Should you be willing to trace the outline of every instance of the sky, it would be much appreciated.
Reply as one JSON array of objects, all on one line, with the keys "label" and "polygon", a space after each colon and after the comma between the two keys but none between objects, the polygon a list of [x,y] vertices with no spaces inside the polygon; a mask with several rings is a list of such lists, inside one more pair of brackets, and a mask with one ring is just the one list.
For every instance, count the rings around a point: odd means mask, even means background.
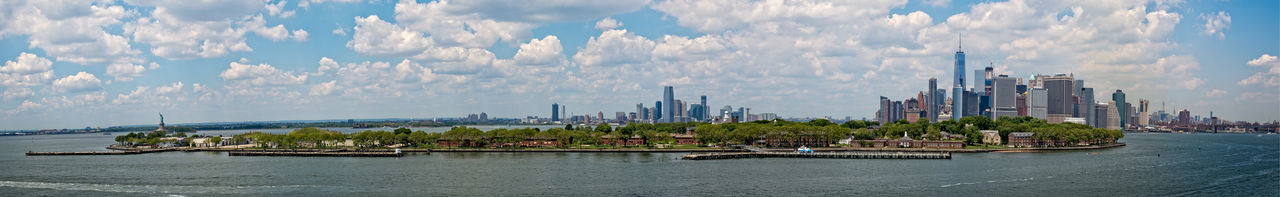
[{"label": "sky", "polygon": [[1148,98],[1156,110],[1190,110],[1193,114],[1235,120],[1271,122],[1280,116],[1280,3],[1273,1],[1098,0],[1094,1],[965,1],[961,0],[763,1],[622,0],[490,1],[303,0],[299,1],[139,0],[109,1],[61,0],[9,0],[0,4],[0,130],[100,127],[158,123],[157,113],[164,113],[167,123],[332,119],[460,117],[485,111],[490,117],[522,118],[528,116],[549,117],[552,102],[565,106],[570,114],[630,112],[640,103],[649,108],[662,97],[662,86],[675,86],[675,98],[690,101],[706,94],[709,106],[751,107],[753,113],[773,112],[785,117],[874,118],[880,95],[896,100],[909,98],[926,89],[928,78],[939,78],[939,87],[950,87],[953,56],[961,39],[968,61],[967,76],[983,66],[993,66],[996,73],[1027,78],[1036,74],[1070,73],[1095,90],[1097,100],[1108,100],[1116,89],[1123,90],[1131,103]]}]

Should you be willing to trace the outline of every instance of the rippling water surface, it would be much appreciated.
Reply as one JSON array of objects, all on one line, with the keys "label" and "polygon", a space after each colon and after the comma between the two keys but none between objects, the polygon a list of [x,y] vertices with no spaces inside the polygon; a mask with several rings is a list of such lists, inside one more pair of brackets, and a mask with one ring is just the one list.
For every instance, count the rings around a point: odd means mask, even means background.
[{"label": "rippling water surface", "polygon": [[[27,151],[79,151],[102,150],[115,137],[98,134],[23,136],[0,137],[0,196],[257,195],[313,196],[318,195],[443,195],[452,196],[535,195],[612,196],[625,195],[657,196],[758,195],[781,196],[909,195],[1028,196],[1165,196],[1169,195],[1214,196],[1280,196],[1280,136],[1248,134],[1126,134],[1128,146],[1101,150],[1037,153],[991,153],[957,154],[950,160],[859,160],[775,158],[698,161],[679,161],[680,153],[459,153],[411,154],[401,158],[234,157],[210,152],[175,152],[117,156],[81,156],[29,157],[22,154]],[[212,131],[203,134],[233,134],[245,131]]]}]

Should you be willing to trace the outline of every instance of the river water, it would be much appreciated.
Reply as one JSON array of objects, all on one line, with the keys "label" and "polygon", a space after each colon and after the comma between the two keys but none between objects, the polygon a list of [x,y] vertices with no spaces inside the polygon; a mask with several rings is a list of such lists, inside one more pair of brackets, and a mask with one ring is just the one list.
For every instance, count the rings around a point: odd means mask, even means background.
[{"label": "river water", "polygon": [[[254,196],[366,196],[370,195],[457,196],[802,196],[900,195],[989,196],[1166,196],[1170,195],[1213,196],[1280,196],[1280,136],[1248,134],[1126,134],[1128,146],[1101,150],[1031,153],[978,153],[956,154],[949,160],[866,160],[777,158],[689,161],[679,160],[681,153],[455,153],[411,154],[399,158],[231,157],[225,153],[203,152],[174,152],[116,156],[23,156],[26,151],[79,151],[102,150],[115,137],[98,134],[22,136],[0,137],[0,196],[147,196],[166,195],[199,196],[247,195]],[[228,135],[245,131],[210,131],[201,134]],[[266,132],[288,132],[282,129]]]}]

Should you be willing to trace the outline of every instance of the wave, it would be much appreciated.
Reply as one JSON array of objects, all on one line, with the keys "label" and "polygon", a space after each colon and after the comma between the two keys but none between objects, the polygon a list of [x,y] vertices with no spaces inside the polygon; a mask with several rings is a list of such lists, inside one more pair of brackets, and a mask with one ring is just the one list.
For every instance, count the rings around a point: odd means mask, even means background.
[{"label": "wave", "polygon": [[13,181],[0,181],[0,187],[65,190],[76,191],[91,191],[125,193],[138,193],[161,194],[183,193],[206,194],[240,194],[263,193],[275,193],[320,188],[335,187],[337,186],[305,185],[258,186],[196,186],[174,185],[140,185],[118,184],[76,183],[42,182]]},{"label": "wave", "polygon": [[[966,185],[971,185],[991,183],[1014,182],[1020,182],[1031,181],[1036,179],[1038,179],[1034,177],[1031,177],[1027,178],[1015,179],[993,180],[975,182],[957,183],[944,185],[940,186],[944,188],[948,187]],[[1046,176],[1048,177],[1043,177],[1043,179],[1053,178],[1053,176]]]}]

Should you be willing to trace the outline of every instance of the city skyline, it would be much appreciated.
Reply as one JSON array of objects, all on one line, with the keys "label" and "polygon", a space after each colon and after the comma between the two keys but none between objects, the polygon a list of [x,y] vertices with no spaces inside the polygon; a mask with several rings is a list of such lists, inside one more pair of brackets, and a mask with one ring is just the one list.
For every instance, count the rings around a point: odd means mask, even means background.
[{"label": "city skyline", "polygon": [[[1278,2],[1083,2],[889,1],[827,2],[589,1],[559,4],[495,1],[421,2],[337,2],[305,1],[233,2],[142,1],[100,2],[5,1],[0,6],[0,54],[0,94],[0,130],[97,127],[155,123],[155,112],[166,113],[169,124],[232,121],[458,117],[486,111],[490,117],[548,116],[547,105],[559,104],[561,116],[636,111],[630,106],[661,101],[669,110],[673,99],[695,105],[703,95],[711,97],[707,112],[726,106],[743,106],[788,117],[876,117],[878,96],[900,101],[928,88],[930,77],[940,81],[936,89],[951,91],[950,77],[994,64],[994,74],[1015,77],[1062,73],[1087,81],[1095,103],[1111,101],[1113,92],[1122,89],[1128,101],[1145,109],[1175,113],[1187,108],[1193,117],[1211,112],[1224,119],[1269,122],[1280,118],[1280,37]],[[956,53],[962,38],[968,67],[954,70]],[[663,98],[662,87],[675,86],[674,99]],[[1047,110],[1061,115],[1063,108],[1078,108],[1059,103]],[[977,74],[963,82],[978,84]]]}]

